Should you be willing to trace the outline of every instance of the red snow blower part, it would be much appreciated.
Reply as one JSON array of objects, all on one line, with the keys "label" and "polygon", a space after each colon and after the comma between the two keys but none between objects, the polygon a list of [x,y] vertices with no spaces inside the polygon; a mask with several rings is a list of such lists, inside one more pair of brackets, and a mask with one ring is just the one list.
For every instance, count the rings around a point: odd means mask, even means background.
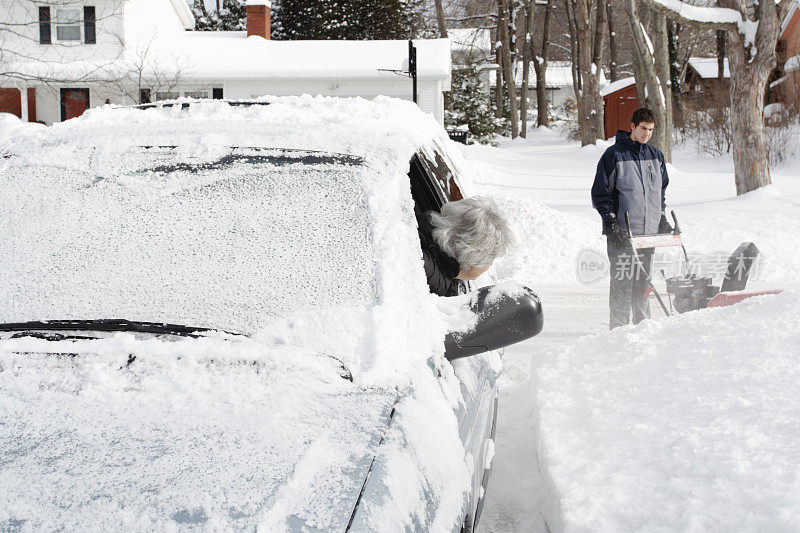
[{"label": "red snow blower part", "polygon": [[[760,251],[753,242],[744,242],[729,256],[726,271],[721,286],[714,285],[712,277],[701,277],[689,272],[666,279],[666,286],[670,299],[670,307],[679,313],[711,307],[719,307],[728,306],[754,296],[781,293],[781,289],[744,292],[752,268]],[[635,251],[649,248],[681,246],[687,266],[690,260],[682,241],[680,228],[675,212],[671,211],[674,224],[673,233],[649,235],[632,235],[627,212],[626,221],[634,262],[643,274],[644,268]],[[648,291],[655,296],[666,316],[672,315],[653,285],[650,281]]]}]

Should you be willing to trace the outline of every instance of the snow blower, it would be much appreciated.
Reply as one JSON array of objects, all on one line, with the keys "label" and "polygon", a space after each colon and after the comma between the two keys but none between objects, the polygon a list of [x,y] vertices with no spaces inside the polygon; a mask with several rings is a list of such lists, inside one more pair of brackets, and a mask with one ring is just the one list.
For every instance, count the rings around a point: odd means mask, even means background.
[{"label": "snow blower", "polygon": [[646,272],[636,251],[651,248],[681,246],[687,267],[682,275],[666,278],[666,288],[670,298],[669,310],[650,280],[648,292],[654,295],[667,317],[672,315],[671,309],[679,313],[711,307],[719,307],[728,306],[754,296],[781,293],[781,289],[744,292],[746,285],[760,250],[751,242],[743,242],[729,257],[725,274],[720,286],[714,285],[712,277],[688,272],[689,258],[682,240],[680,227],[675,212],[671,211],[674,226],[672,233],[648,235],[632,235],[627,212],[626,217],[627,228],[634,263],[641,273]]}]

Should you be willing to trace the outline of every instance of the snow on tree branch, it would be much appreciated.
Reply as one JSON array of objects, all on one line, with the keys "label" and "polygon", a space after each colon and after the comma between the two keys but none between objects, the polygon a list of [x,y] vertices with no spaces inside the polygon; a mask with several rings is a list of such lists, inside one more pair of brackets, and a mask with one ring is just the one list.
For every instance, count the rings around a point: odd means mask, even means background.
[{"label": "snow on tree branch", "polygon": [[708,29],[730,29],[730,26],[734,25],[738,26],[742,21],[742,15],[734,9],[715,7],[704,7],[694,6],[679,0],[649,0],[649,3],[654,7],[666,13],[673,18],[678,18],[688,25],[696,27],[700,27]]}]

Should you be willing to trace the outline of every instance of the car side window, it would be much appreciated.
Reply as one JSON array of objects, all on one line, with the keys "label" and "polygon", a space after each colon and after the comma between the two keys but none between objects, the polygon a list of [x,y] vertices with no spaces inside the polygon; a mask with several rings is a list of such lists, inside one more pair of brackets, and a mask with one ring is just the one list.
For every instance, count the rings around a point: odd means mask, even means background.
[{"label": "car side window", "polygon": [[[461,194],[457,187],[450,171],[441,156],[438,157],[439,165],[434,164],[424,153],[418,153],[411,160],[408,174],[410,182],[415,214],[418,222],[425,211],[440,211],[441,207],[448,201],[461,199]],[[462,280],[456,280],[456,290],[458,294],[463,294],[472,289],[469,283]],[[453,180],[453,184],[458,192],[457,197],[451,193],[448,199],[447,190],[453,191],[443,186],[448,184],[448,180]]]},{"label": "car side window", "polygon": [[413,200],[414,200],[415,212],[418,218],[424,212],[433,210],[438,212],[447,200],[443,190],[436,184],[436,180],[430,172],[429,167],[430,164],[422,154],[417,154],[411,159],[409,173],[408,173]]},{"label": "car side window", "polygon": [[453,170],[452,165],[448,164],[445,157],[438,149],[434,148],[424,152],[420,152],[420,158],[424,166],[430,177],[434,180],[445,196],[450,201],[456,201],[463,198],[461,191],[456,182]]}]

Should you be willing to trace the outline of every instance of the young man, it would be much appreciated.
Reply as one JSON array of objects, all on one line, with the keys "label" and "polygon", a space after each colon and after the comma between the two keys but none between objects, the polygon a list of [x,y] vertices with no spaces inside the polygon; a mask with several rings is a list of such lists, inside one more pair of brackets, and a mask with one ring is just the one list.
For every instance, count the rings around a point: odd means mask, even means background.
[{"label": "young man", "polygon": [[638,256],[646,273],[645,277],[636,266],[627,233],[625,214],[628,213],[632,235],[672,232],[672,228],[665,217],[665,191],[669,181],[664,157],[661,151],[648,144],[655,125],[655,115],[650,109],[640,108],[633,113],[630,132],[618,130],[615,145],[607,149],[598,163],[594,182],[591,192],[593,206],[601,216],[603,223],[603,232],[607,237],[607,250],[610,263],[610,289],[609,302],[610,314],[609,329],[630,323],[632,312],[633,324],[650,317],[649,303],[645,297],[653,256],[653,249],[640,250]]}]

